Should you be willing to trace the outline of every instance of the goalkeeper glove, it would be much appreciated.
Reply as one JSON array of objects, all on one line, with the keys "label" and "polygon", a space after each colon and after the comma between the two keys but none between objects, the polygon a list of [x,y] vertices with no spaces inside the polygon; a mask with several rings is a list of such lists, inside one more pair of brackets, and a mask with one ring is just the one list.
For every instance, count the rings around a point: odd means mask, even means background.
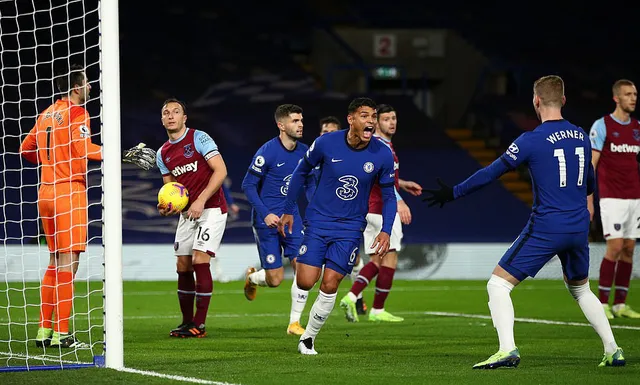
[{"label": "goalkeeper glove", "polygon": [[153,149],[149,148],[143,143],[139,143],[138,145],[124,152],[123,157],[123,162],[127,163],[131,163],[136,165],[146,171],[150,170],[154,168],[156,164],[156,153]]},{"label": "goalkeeper glove", "polygon": [[441,209],[444,205],[446,203],[454,200],[454,196],[453,189],[444,183],[442,181],[439,177],[437,181],[440,186],[440,189],[425,189],[424,192],[431,194],[431,196],[425,198],[422,200],[429,203],[428,207],[431,207],[439,203]]}]

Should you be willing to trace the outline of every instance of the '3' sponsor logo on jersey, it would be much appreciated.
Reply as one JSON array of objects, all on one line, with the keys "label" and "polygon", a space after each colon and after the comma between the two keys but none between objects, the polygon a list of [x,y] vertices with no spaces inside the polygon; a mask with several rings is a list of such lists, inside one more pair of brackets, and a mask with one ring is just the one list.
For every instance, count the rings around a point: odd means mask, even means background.
[{"label": "'3' sponsor logo on jersey", "polygon": [[342,182],[344,184],[336,189],[336,195],[341,199],[345,201],[349,201],[354,199],[358,195],[358,191],[357,186],[359,181],[357,177],[350,175],[346,175],[339,178],[338,177],[338,181]]}]

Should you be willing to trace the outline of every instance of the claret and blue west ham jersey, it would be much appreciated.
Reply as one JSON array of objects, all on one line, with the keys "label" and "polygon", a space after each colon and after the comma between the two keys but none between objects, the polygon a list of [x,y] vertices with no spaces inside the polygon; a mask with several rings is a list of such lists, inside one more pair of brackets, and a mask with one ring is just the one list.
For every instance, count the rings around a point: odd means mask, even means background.
[{"label": "claret and blue west ham jersey", "polygon": [[[193,129],[187,128],[182,136],[175,140],[168,140],[157,153],[156,163],[163,176],[173,175],[179,183],[183,184],[189,193],[189,205],[196,200],[208,184],[213,171],[207,163],[209,159],[220,154],[217,146],[213,139],[205,132]],[[219,188],[205,204],[205,208],[220,208],[222,213],[227,213],[227,205],[222,188]]]}]

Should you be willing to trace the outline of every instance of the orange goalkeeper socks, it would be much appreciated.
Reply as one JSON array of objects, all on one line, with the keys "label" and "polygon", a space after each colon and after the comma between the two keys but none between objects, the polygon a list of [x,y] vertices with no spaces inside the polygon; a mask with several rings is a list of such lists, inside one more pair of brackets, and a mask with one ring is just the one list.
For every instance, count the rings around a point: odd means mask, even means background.
[{"label": "orange goalkeeper socks", "polygon": [[65,333],[69,333],[69,320],[73,303],[73,273],[64,271],[57,273],[57,294],[56,319],[54,327],[54,332]]},{"label": "orange goalkeeper socks", "polygon": [[39,327],[51,329],[52,327],[52,318],[55,305],[56,266],[48,266],[43,278],[40,290],[41,299],[40,314],[40,320]]}]

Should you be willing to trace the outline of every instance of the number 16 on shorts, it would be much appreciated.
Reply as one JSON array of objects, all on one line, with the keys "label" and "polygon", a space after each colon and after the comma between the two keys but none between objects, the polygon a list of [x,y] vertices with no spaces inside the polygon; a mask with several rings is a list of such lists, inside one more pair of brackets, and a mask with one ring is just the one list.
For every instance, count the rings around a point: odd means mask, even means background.
[{"label": "number 16 on shorts", "polygon": [[188,219],[181,215],[177,227],[174,248],[176,256],[188,255],[192,255],[194,250],[196,250],[207,253],[213,257],[219,248],[226,225],[227,213],[222,214],[220,208],[207,208],[203,212],[200,218],[194,221]]}]

